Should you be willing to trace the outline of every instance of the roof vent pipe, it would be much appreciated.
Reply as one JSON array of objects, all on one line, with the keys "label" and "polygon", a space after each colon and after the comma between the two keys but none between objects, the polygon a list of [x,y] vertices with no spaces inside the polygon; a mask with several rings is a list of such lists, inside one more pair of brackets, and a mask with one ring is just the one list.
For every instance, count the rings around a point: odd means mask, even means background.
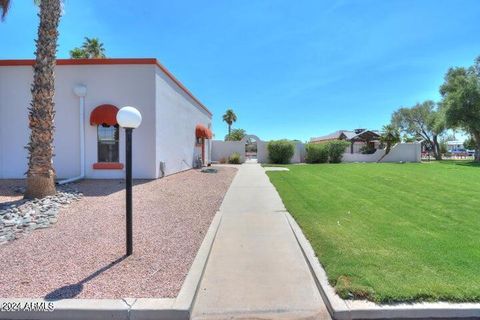
[{"label": "roof vent pipe", "polygon": [[79,126],[80,148],[80,174],[79,176],[60,181],[57,183],[60,185],[73,182],[85,178],[85,97],[87,92],[87,88],[84,84],[80,84],[75,86],[73,90],[75,95],[79,98]]}]

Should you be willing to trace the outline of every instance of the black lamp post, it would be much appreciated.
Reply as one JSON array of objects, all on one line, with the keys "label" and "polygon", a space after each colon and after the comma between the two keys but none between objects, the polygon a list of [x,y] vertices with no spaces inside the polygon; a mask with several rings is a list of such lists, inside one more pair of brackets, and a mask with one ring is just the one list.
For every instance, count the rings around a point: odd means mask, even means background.
[{"label": "black lamp post", "polygon": [[129,256],[133,253],[133,237],[132,214],[132,181],[133,183],[132,174],[132,136],[133,130],[139,126],[142,120],[140,112],[132,107],[128,106],[120,109],[117,115],[117,123],[126,130],[125,131],[126,172],[125,178],[126,182],[126,255]]}]

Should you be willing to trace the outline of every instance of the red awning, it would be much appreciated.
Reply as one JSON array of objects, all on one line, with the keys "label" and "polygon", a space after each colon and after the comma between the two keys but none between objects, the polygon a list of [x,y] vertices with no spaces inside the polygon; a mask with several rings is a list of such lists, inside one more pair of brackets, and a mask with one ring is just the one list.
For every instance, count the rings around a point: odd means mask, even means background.
[{"label": "red awning", "polygon": [[106,104],[97,107],[91,112],[90,117],[90,124],[93,125],[99,125],[103,124],[112,125],[116,125],[117,123],[116,117],[118,110],[118,108],[112,105]]},{"label": "red awning", "polygon": [[198,124],[195,129],[195,133],[197,138],[202,138],[211,139],[212,137],[212,133],[210,129],[200,124]]}]

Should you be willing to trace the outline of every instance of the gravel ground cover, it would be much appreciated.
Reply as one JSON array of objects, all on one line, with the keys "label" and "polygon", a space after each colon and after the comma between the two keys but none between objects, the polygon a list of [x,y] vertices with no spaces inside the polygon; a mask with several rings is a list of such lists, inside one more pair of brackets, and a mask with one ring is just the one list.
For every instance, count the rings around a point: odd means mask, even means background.
[{"label": "gravel ground cover", "polygon": [[[220,167],[217,173],[203,173],[198,170],[191,170],[152,181],[136,181],[133,191],[134,199],[134,254],[125,259],[125,212],[123,182],[118,180],[86,180],[72,185],[84,194],[84,198],[71,203],[67,208],[61,208],[58,217],[58,222],[50,228],[36,230],[21,238],[0,246],[0,298],[24,297],[56,299],[67,298],[78,298],[175,297],[179,291],[211,222],[236,172],[234,168]],[[10,190],[19,184],[18,180],[0,180],[0,202],[14,201],[22,198]]]}]

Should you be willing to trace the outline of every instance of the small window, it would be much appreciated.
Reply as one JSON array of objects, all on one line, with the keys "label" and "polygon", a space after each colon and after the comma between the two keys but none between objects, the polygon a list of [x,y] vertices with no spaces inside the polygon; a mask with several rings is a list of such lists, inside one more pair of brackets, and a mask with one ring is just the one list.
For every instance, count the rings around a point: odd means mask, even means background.
[{"label": "small window", "polygon": [[119,162],[119,126],[117,125],[111,126],[106,124],[102,124],[97,126],[97,130],[98,136],[97,135],[98,143],[98,162]]}]

